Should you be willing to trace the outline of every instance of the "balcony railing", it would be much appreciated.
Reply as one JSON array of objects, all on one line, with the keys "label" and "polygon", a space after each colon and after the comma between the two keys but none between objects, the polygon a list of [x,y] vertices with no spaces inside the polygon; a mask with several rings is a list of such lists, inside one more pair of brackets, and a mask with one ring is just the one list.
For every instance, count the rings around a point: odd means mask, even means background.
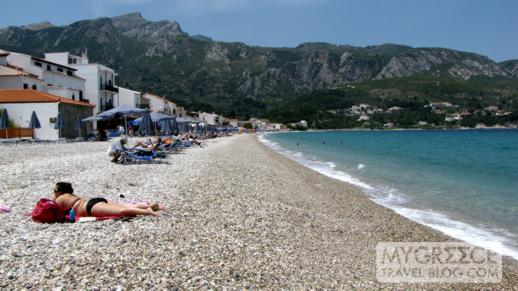
[{"label": "balcony railing", "polygon": [[112,106],[114,105],[112,104],[101,104],[100,110],[101,112],[109,110],[115,107]]},{"label": "balcony railing", "polygon": [[118,94],[119,90],[117,87],[116,87],[110,84],[101,84],[100,86],[100,90],[104,90],[113,92],[117,92]]}]

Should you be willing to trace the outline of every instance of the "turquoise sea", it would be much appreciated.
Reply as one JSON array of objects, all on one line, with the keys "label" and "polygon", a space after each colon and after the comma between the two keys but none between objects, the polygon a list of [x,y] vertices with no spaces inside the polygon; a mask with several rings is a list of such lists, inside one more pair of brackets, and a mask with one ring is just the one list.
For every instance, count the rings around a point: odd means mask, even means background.
[{"label": "turquoise sea", "polygon": [[259,139],[274,149],[304,165],[326,175],[358,186],[375,201],[417,222],[430,226],[456,238],[481,246],[518,259],[518,130],[440,130],[434,131],[329,131],[307,132],[265,133]]}]

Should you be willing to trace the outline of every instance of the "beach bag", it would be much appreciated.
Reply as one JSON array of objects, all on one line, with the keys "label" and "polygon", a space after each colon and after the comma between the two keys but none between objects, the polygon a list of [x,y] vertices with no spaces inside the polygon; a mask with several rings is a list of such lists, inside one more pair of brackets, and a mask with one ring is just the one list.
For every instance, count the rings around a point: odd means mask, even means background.
[{"label": "beach bag", "polygon": [[53,223],[60,222],[60,223],[65,221],[65,213],[58,204],[54,201],[45,198],[41,198],[36,205],[32,212],[32,219],[37,222],[44,223]]}]

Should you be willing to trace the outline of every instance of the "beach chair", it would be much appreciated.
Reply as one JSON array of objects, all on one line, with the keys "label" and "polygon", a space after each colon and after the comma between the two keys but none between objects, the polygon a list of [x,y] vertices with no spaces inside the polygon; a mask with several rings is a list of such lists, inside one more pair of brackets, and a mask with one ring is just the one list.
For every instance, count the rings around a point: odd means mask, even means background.
[{"label": "beach chair", "polygon": [[139,156],[138,151],[124,151],[122,155],[118,162],[119,163],[125,165],[133,164],[146,163],[152,163],[154,159],[155,157],[156,159],[157,155],[155,152],[152,152],[152,155],[140,155]]}]

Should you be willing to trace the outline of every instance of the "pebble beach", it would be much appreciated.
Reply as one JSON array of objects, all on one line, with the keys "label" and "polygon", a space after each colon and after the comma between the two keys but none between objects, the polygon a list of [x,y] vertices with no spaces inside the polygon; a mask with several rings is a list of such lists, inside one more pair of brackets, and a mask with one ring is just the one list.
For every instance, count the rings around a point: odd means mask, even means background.
[{"label": "pebble beach", "polygon": [[[305,289],[321,288],[346,289],[398,288],[403,289],[477,289],[485,288],[518,290],[518,263],[504,256],[502,282],[495,284],[387,284],[376,281],[375,249],[378,242],[427,241],[453,241],[450,237],[411,221],[373,202],[356,187],[324,176],[300,165],[261,144],[255,135],[240,135],[206,141],[205,148],[193,147],[152,164],[122,165],[112,163],[106,153],[108,142],[48,144],[32,144],[0,147],[0,204],[10,207],[11,212],[0,214],[0,289],[40,289],[61,288],[65,290],[131,289],[201,289],[224,288]],[[130,219],[58,224],[38,224],[26,216],[41,197],[51,198],[54,184],[60,181],[71,182],[76,194],[86,198],[103,197],[111,201],[123,203],[140,202],[158,202],[168,208],[157,217],[138,217]]]}]

